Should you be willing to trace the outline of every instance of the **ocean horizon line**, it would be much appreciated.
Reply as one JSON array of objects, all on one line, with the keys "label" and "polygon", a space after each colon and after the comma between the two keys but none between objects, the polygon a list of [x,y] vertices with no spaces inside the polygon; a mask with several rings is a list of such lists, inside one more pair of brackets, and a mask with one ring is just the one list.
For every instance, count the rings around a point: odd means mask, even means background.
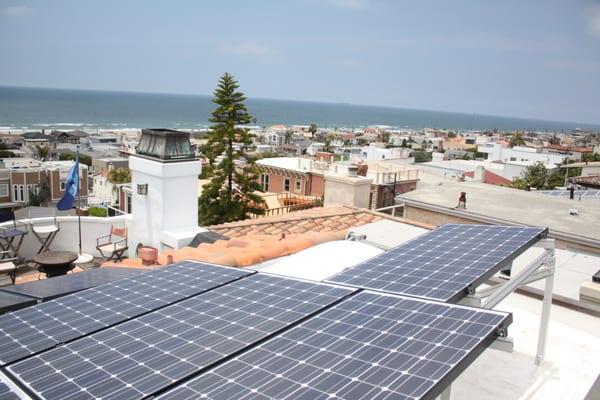
[{"label": "ocean horizon line", "polygon": [[[125,120],[155,107],[157,112],[165,127],[173,127],[177,124],[190,129],[207,125],[212,105],[211,95],[201,94],[147,92],[108,90],[14,86],[0,85],[0,125],[26,129],[32,126],[62,126],[75,125],[105,128],[120,126],[134,128],[160,124],[148,124],[146,116],[133,120]],[[349,128],[376,125],[387,125],[400,128],[432,128],[466,130],[513,130],[560,131],[578,128],[592,130],[600,130],[600,123],[588,123],[449,111],[432,110],[338,102],[315,101],[251,97],[246,100],[251,113],[258,117],[256,124],[263,126],[274,124],[297,125],[307,125],[313,123],[325,127],[339,126]],[[105,110],[99,109],[99,98],[91,98],[95,96],[113,97],[116,102],[129,103],[130,113],[120,109],[112,111],[108,99],[102,99],[109,107]],[[83,114],[89,114],[91,118],[78,117],[67,113],[65,109],[67,105]],[[22,102],[15,107],[9,94],[21,98]],[[16,115],[25,110],[29,112],[27,116],[10,115],[12,105]],[[178,105],[164,103],[168,98],[181,100]],[[195,110],[191,104],[195,100],[205,103]],[[75,108],[69,95],[75,95],[79,98]],[[41,105],[55,109],[56,113],[50,114]],[[95,120],[99,114],[104,114],[102,120]],[[119,118],[119,114],[125,114],[128,118]],[[52,118],[43,118],[44,112]],[[169,115],[169,107],[175,112]],[[44,103],[36,106],[35,102]]]}]

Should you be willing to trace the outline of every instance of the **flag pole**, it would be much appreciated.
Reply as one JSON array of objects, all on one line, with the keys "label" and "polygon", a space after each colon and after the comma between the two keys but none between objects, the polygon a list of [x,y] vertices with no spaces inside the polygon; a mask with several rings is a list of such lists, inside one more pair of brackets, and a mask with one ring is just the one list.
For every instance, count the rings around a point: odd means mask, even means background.
[{"label": "flag pole", "polygon": [[[83,255],[82,254],[82,245],[81,222],[81,211],[82,213],[80,206],[80,182],[81,178],[78,169],[77,174],[78,179],[77,186],[77,196],[78,222],[79,244],[79,256]],[[79,170],[79,145],[77,145],[76,150],[76,165]]]}]

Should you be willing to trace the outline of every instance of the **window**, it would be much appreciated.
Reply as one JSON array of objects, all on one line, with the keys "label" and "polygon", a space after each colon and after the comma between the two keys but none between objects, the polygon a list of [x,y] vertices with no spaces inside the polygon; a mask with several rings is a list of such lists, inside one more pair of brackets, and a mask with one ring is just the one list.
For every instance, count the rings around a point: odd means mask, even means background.
[{"label": "window", "polygon": [[300,179],[296,179],[295,190],[296,192],[300,192],[301,190],[301,181]]},{"label": "window", "polygon": [[61,191],[65,191],[66,189],[66,181],[62,180],[60,182],[60,189]]},{"label": "window", "polygon": [[14,184],[16,185],[13,185],[13,201],[15,202],[19,201],[18,198],[18,185]]},{"label": "window", "polygon": [[9,185],[7,184],[0,184],[0,197],[5,197],[9,196]]},{"label": "window", "polygon": [[261,177],[261,181],[262,189],[266,192],[270,191],[269,190],[269,175],[267,174],[262,174]]},{"label": "window", "polygon": [[284,181],[284,191],[289,192],[290,190],[290,178],[286,177]]},{"label": "window", "polygon": [[21,202],[23,202],[25,198],[25,186],[23,185],[19,185],[19,194],[20,196],[18,201]]}]

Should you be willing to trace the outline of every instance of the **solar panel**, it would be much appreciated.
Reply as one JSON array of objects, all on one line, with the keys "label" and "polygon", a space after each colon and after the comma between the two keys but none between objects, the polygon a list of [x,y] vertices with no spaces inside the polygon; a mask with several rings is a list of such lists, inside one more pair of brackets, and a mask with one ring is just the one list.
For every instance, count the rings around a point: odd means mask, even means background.
[{"label": "solar panel", "polygon": [[[600,199],[600,190],[575,190],[574,195],[575,199],[580,197],[585,198],[596,198]],[[566,197],[570,196],[570,191],[566,190],[546,190],[542,191],[537,191],[542,194],[547,195],[558,197]]]},{"label": "solar panel", "polygon": [[7,400],[19,400],[20,398],[17,394],[12,391],[7,385],[1,382],[0,383],[0,399]]},{"label": "solar panel", "polygon": [[542,228],[460,224],[448,224],[339,273],[328,279],[328,282],[398,294],[449,302],[456,302],[466,295],[469,288],[474,288],[496,273],[544,235],[547,231]]},{"label": "solar panel", "polygon": [[47,279],[29,282],[21,284],[2,287],[1,291],[6,291],[35,298],[41,301],[46,301],[55,298],[108,283],[113,282],[131,275],[140,273],[140,270],[129,268],[123,268],[103,267],[77,273],[60,276]]},{"label": "solar panel", "polygon": [[26,397],[21,391],[17,389],[11,384],[9,379],[5,375],[0,372],[0,399],[5,400],[19,400]]},{"label": "solar panel", "polygon": [[66,344],[11,365],[7,369],[42,399],[120,398],[127,399],[141,398],[154,393],[303,319],[353,293],[350,289],[259,274],[246,278]]},{"label": "solar panel", "polygon": [[479,355],[511,321],[511,315],[503,313],[399,296],[362,292],[349,298],[316,316],[201,375],[165,393],[160,400],[183,399],[294,399],[319,400],[329,399],[370,400],[433,399]]},{"label": "solar panel", "polygon": [[115,282],[76,293],[0,316],[0,363],[4,365],[38,352],[118,323],[211,289],[253,273],[252,271],[224,267],[194,262],[184,262],[168,267],[134,275]]},{"label": "solar panel", "polygon": [[37,303],[37,300],[33,298],[6,291],[0,289],[0,314],[7,313],[5,312],[13,311],[33,305]]}]

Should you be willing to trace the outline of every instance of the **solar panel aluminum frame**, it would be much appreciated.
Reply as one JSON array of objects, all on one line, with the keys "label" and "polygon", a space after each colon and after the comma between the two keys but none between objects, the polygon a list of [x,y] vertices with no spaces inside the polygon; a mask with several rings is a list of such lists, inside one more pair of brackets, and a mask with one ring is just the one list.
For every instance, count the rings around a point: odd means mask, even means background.
[{"label": "solar panel aluminum frame", "polygon": [[[495,330],[490,332],[449,371],[432,386],[430,390],[418,398],[420,400],[437,400],[444,390],[450,385],[499,337],[506,337],[508,333],[508,327],[513,323],[513,317],[512,313],[493,310],[479,309],[462,305],[445,303],[432,300],[417,298],[408,296],[385,293],[379,291],[358,289],[343,300],[320,311],[312,316],[317,316],[338,305],[345,300],[352,300],[353,297],[368,293],[380,296],[402,299],[407,299],[424,303],[445,305],[453,308],[457,308],[500,315],[504,317]],[[189,378],[155,394],[150,398],[159,400],[163,399],[162,395],[169,395],[170,390],[174,390],[179,386],[201,376],[205,373],[218,368],[237,356],[243,355],[241,351],[239,354],[233,355],[209,367]],[[274,339],[297,327],[301,326],[302,322],[299,322],[292,327],[289,327],[270,337],[254,344],[254,346],[245,350],[245,352],[251,351],[264,342]]]},{"label": "solar panel aluminum frame", "polygon": [[490,269],[475,280],[470,285],[466,287],[463,293],[458,293],[450,298],[447,302],[457,303],[463,298],[470,294],[475,293],[476,288],[490,279],[494,275],[512,264],[513,261],[540,240],[547,238],[548,232],[548,228],[544,228],[537,236],[528,241],[501,262],[496,265],[495,267]]},{"label": "solar panel aluminum frame", "polygon": [[[64,280],[77,277],[82,278],[85,274],[93,274],[99,272],[107,272],[105,273],[115,272],[115,274],[123,273],[124,274],[120,277],[111,281],[105,281],[101,283],[86,287],[73,289],[73,287],[66,292],[59,292],[47,294],[35,293],[32,291],[22,291],[18,290],[22,285],[37,286],[43,286],[47,283],[52,281],[47,279],[29,282],[19,285],[12,285],[0,288],[0,291],[30,297],[36,299],[36,303],[45,302],[71,294],[79,292],[123,279],[135,274],[149,271],[149,269],[145,269],[135,270],[126,268],[114,267],[106,267],[104,268],[97,268],[81,272],[74,274],[64,275],[53,278],[59,280],[59,284]],[[83,274],[82,276],[78,275]]]},{"label": "solar panel aluminum frame", "polygon": [[[347,293],[328,304],[277,330],[256,341],[229,354],[224,357],[198,369],[192,373],[169,384],[142,398],[155,398],[159,395],[168,391],[181,384],[198,376],[207,371],[220,365],[266,341],[291,329],[298,325],[344,301],[362,290],[351,287],[346,287],[323,282],[292,278],[276,274],[264,273],[257,273],[257,271],[251,271],[254,272],[220,286],[190,297],[186,299],[188,300],[193,297],[200,297],[205,294],[214,290],[225,287],[236,282],[243,281],[247,278],[259,275],[311,284],[316,286],[323,287],[336,288],[347,292]],[[1,368],[0,372],[10,379],[12,384],[32,399],[43,399],[43,397],[37,393],[8,368],[19,361],[14,362]],[[53,349],[48,349],[20,360],[21,361]],[[123,323],[142,317],[143,316],[137,316]],[[153,310],[143,315],[150,314],[158,310]],[[69,341],[72,342],[82,338],[82,337]],[[97,331],[85,336],[93,335]]]},{"label": "solar panel aluminum frame", "polygon": [[21,387],[15,383],[12,378],[10,378],[8,373],[2,369],[0,372],[0,397],[2,400],[25,399],[32,399],[29,394],[29,393],[21,389]]},{"label": "solar panel aluminum frame", "polygon": [[[465,297],[470,294],[475,293],[475,289],[479,286],[484,283],[497,273],[511,264],[515,259],[540,240],[547,238],[548,232],[548,228],[544,228],[537,236],[529,240],[516,251],[495,266],[487,271],[476,279],[469,285],[465,287],[463,291],[458,292],[454,295],[445,300],[431,298],[422,296],[393,292],[388,290],[384,290],[372,288],[361,288],[367,291],[374,291],[376,292],[409,297],[456,304]],[[348,270],[355,268],[359,265],[369,262],[385,254],[385,252],[367,259],[356,265],[349,267],[342,271],[337,273],[326,279],[324,281],[332,284],[344,286],[352,286],[348,284],[331,280],[330,279]],[[431,232],[435,232],[435,229],[387,250],[386,252],[408,245],[412,242],[420,239]],[[445,224],[439,226],[437,229],[445,226],[457,224]]]},{"label": "solar panel aluminum frame", "polygon": [[[191,380],[199,376],[208,371],[213,369],[246,352],[267,341],[292,329],[318,315],[334,307],[349,298],[363,291],[361,288],[347,287],[325,282],[313,281],[306,279],[292,277],[271,273],[256,272],[263,275],[309,283],[318,284],[333,287],[337,287],[351,290],[348,294],[312,313],[274,332],[244,348],[241,349],[223,358],[210,365],[205,366],[192,374],[181,380],[173,383],[161,389],[155,393],[147,397],[149,399],[157,399],[163,394],[186,382]],[[9,370],[5,372],[9,375]],[[16,377],[12,379],[19,380]]]},{"label": "solar panel aluminum frame", "polygon": [[[71,342],[83,337],[96,333],[114,326],[131,320],[180,302],[208,291],[212,290],[257,273],[257,271],[249,269],[244,269],[247,273],[238,277],[212,287],[184,297],[173,302],[141,313],[141,314],[126,318],[110,325],[104,326],[98,329],[93,330],[67,340],[59,340],[52,338],[50,339],[55,342],[53,346],[32,352],[21,357],[7,361],[0,361],[0,368],[5,371],[5,367],[30,357],[35,356],[58,346],[62,344]],[[109,283],[80,291],[62,297],[38,304],[41,305],[46,305],[56,300],[61,300],[69,296],[75,296],[80,295],[88,290],[93,290],[99,287],[113,284],[118,281],[114,281]],[[238,270],[240,269],[207,262],[200,262],[192,260],[183,260],[174,264],[185,263],[195,263],[233,270]],[[131,277],[137,276],[141,274],[132,274]],[[145,272],[152,272],[158,270],[151,270]]]},{"label": "solar panel aluminum frame", "polygon": [[[419,400],[437,400],[444,390],[452,384],[498,337],[508,337],[508,327],[513,323],[513,314],[509,312],[505,312],[493,310],[485,310],[485,311],[502,315],[505,315],[505,319],[499,324],[495,332],[491,333],[486,337],[445,375],[433,386],[431,390],[422,396]],[[456,307],[472,310],[479,310],[476,308],[455,304],[452,305]],[[395,297],[403,297],[415,299],[415,297],[391,294],[384,295]],[[418,298],[418,300],[430,303],[440,303],[433,300]],[[366,293],[382,294],[381,292],[372,290],[365,290]]]},{"label": "solar panel aluminum frame", "polygon": [[[513,317],[512,313],[508,313],[496,311],[497,312],[507,316],[494,333],[487,336],[452,369],[434,385],[432,389],[421,398],[424,400],[436,400],[442,393],[449,386],[499,337],[507,337],[508,333],[508,327],[513,323]],[[461,306],[459,307],[471,308],[467,306]],[[496,310],[486,310],[489,311],[494,311]]]}]

